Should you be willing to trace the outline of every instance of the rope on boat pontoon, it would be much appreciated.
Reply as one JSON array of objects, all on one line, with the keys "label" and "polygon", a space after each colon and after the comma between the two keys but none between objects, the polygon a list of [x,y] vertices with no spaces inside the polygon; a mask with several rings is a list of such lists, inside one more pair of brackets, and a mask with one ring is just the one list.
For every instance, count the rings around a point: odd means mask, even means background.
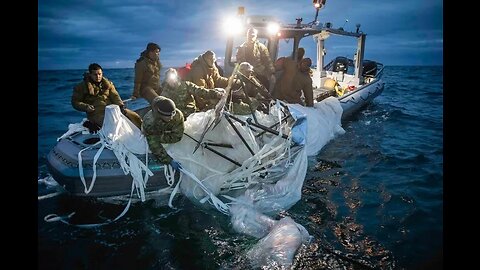
[{"label": "rope on boat pontoon", "polygon": [[[126,175],[130,173],[138,196],[144,201],[146,200],[145,195],[145,190],[148,179],[149,176],[153,176],[153,172],[148,167],[148,146],[147,142],[145,143],[146,151],[146,164],[144,164],[131,152],[122,144],[118,142],[118,136],[122,121],[127,121],[122,117],[119,118],[120,123],[116,125],[112,139],[104,132],[103,128],[99,130],[98,134],[100,141],[88,147],[83,149],[78,153],[79,171],[80,178],[85,188],[85,194],[90,193],[96,180],[96,164],[100,155],[105,148],[112,150],[117,158],[124,173]],[[102,143],[102,145],[95,155],[92,166],[93,168],[93,174],[91,182],[87,188],[87,186],[83,171],[82,152],[95,146]],[[144,176],[142,171],[146,171]]]},{"label": "rope on boat pontoon", "polygon": [[[84,186],[85,194],[87,194],[91,191],[96,180],[96,163],[101,153],[105,147],[105,145],[102,141],[102,139],[100,136],[100,140],[96,143],[79,151],[77,155],[78,159],[79,167],[78,165],[80,178]],[[84,151],[93,147],[94,146],[99,145],[97,144],[102,144],[102,145],[95,155],[94,160],[92,165],[93,169],[93,174],[91,182],[89,187],[87,188],[86,180],[85,179],[83,170],[82,153]]]},{"label": "rope on boat pontoon", "polygon": [[[79,172],[80,178],[85,189],[86,194],[90,193],[94,186],[97,174],[96,171],[96,164],[102,152],[106,148],[112,151],[118,160],[125,175],[130,173],[132,177],[132,186],[129,200],[123,212],[113,220],[104,223],[92,224],[70,224],[67,220],[75,213],[65,216],[59,216],[55,214],[48,215],[43,219],[48,222],[56,221],[60,221],[64,223],[80,227],[87,228],[95,227],[105,225],[114,222],[123,216],[128,210],[130,206],[134,190],[136,190],[137,195],[142,201],[146,201],[145,194],[145,190],[148,179],[149,176],[153,176],[153,172],[148,168],[148,143],[145,139],[145,152],[146,160],[145,164],[133,153],[124,145],[120,139],[123,134],[120,132],[123,126],[132,126],[125,117],[124,115],[120,114],[118,108],[113,108],[115,114],[119,116],[115,122],[114,131],[112,132],[105,130],[103,126],[98,132],[99,140],[98,142],[85,148],[78,152]],[[82,153],[86,150],[98,145],[98,143],[102,145],[95,155],[92,166],[93,168],[93,174],[91,182],[88,188],[84,175],[83,168]],[[68,130],[72,130],[72,125],[70,125]],[[145,171],[145,175],[143,175],[143,171]]]},{"label": "rope on boat pontoon", "polygon": [[47,215],[44,217],[44,221],[49,222],[55,222],[59,221],[68,225],[70,225],[81,228],[93,228],[110,224],[118,220],[126,214],[131,204],[134,188],[134,183],[132,180],[132,187],[130,197],[128,202],[126,206],[122,212],[114,219],[106,222],[101,223],[85,224],[73,224],[68,221],[76,212],[73,212],[67,215],[61,216],[60,216],[56,214],[51,214]]}]

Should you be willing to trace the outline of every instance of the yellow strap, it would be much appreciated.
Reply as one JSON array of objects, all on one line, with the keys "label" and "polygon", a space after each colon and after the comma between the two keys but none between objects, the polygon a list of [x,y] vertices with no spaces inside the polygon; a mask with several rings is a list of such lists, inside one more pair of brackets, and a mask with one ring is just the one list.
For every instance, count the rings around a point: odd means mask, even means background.
[{"label": "yellow strap", "polygon": [[336,85],[334,87],[336,91],[338,97],[339,97],[343,96],[344,92],[344,89],[341,87],[340,86],[337,82]]}]

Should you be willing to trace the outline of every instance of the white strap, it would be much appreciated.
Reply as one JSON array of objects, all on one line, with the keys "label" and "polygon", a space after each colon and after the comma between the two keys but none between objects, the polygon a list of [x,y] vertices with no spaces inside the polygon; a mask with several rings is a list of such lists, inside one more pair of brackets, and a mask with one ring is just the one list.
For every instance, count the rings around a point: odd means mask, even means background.
[{"label": "white strap", "polygon": [[71,214],[63,216],[59,216],[56,214],[51,214],[47,215],[44,217],[44,221],[49,222],[55,222],[59,221],[68,225],[70,225],[81,228],[93,228],[113,223],[125,215],[129,209],[129,208],[131,204],[134,187],[134,183],[132,180],[132,187],[130,197],[128,202],[126,206],[122,212],[114,219],[103,223],[83,224],[73,224],[68,221],[76,212],[72,212]]},{"label": "white strap", "polygon": [[[94,144],[79,151],[78,155],[78,159],[79,167],[78,165],[79,170],[80,178],[85,188],[85,194],[88,194],[92,189],[96,179],[96,162],[101,153],[105,147],[101,139],[100,141]],[[86,180],[85,180],[83,171],[82,156],[81,157],[82,152],[95,146],[100,143],[102,143],[102,145],[100,149],[97,152],[94,158],[94,161],[92,165],[93,167],[93,173],[92,180],[89,187],[87,188]]]}]

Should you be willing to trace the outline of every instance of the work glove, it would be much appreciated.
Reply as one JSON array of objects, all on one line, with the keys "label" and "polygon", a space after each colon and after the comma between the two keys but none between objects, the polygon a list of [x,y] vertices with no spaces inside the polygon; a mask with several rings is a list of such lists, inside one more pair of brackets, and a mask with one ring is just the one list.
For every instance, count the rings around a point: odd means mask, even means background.
[{"label": "work glove", "polygon": [[170,166],[175,170],[180,170],[182,167],[180,163],[172,159],[171,163],[170,161]]},{"label": "work glove", "polygon": [[99,125],[88,120],[83,123],[84,128],[85,127],[88,128],[90,133],[95,134],[99,131],[101,127]]}]

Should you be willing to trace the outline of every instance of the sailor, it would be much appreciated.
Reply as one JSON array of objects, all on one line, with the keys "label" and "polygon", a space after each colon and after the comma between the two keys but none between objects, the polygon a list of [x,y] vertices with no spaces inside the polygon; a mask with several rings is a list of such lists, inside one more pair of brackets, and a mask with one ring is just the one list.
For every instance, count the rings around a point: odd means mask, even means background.
[{"label": "sailor", "polygon": [[281,57],[276,60],[275,65],[275,69],[279,74],[277,82],[271,95],[278,99],[283,99],[284,94],[282,93],[287,93],[291,89],[292,81],[298,70],[298,65],[303,58],[305,53],[304,48],[300,47],[297,51],[297,57],[295,58],[293,53],[291,57]]},{"label": "sailor", "polygon": [[180,110],[183,114],[185,119],[191,114],[197,111],[199,111],[196,105],[195,98],[201,98],[207,100],[213,100],[217,103],[225,92],[223,88],[209,89],[200,87],[189,81],[181,81],[175,69],[169,68],[165,73],[165,78],[162,84],[162,95],[173,100],[176,105],[176,108]]},{"label": "sailor", "polygon": [[254,75],[254,69],[252,65],[247,62],[242,62],[239,66],[239,72],[236,76],[241,83],[241,87],[237,89],[232,89],[232,113],[241,115],[250,114],[254,111],[258,109],[268,113],[268,106],[266,105],[272,99],[268,91],[259,81]]},{"label": "sailor", "polygon": [[161,91],[160,84],[160,71],[162,67],[159,57],[161,48],[158,44],[149,42],[145,50],[141,52],[140,57],[136,60],[135,67],[135,74],[133,94],[132,93],[131,99],[135,99],[139,97],[145,98],[150,104],[156,96],[160,95]]},{"label": "sailor", "polygon": [[[283,100],[289,103],[296,103],[301,104],[308,107],[313,107],[313,94],[312,79],[310,75],[311,72],[310,69],[312,62],[310,58],[303,58],[298,64],[292,79],[284,83],[286,83],[285,87],[280,87],[275,90],[280,90],[274,92],[274,97],[277,99]],[[302,100],[302,93],[303,91],[304,100]]]},{"label": "sailor", "polygon": [[273,75],[275,71],[268,49],[265,45],[257,41],[258,30],[254,28],[249,28],[247,31],[246,41],[239,47],[236,53],[236,59],[237,63],[248,62],[253,65],[254,69],[255,75],[268,90],[270,88],[270,84],[269,80],[272,81],[272,87],[276,78]]},{"label": "sailor", "polygon": [[[186,80],[192,82],[198,86],[203,87],[208,89],[219,88],[223,88],[227,87],[228,83],[228,78],[220,76],[219,72],[215,64],[216,60],[215,52],[209,50],[198,56],[192,63],[190,71],[186,77]],[[218,99],[205,99],[198,96],[195,97],[196,105],[200,111],[205,111],[214,108],[215,104],[217,103]]]},{"label": "sailor", "polygon": [[177,170],[181,167],[180,163],[172,159],[168,154],[162,144],[167,144],[179,142],[182,138],[184,130],[184,118],[182,112],[176,108],[175,103],[170,99],[162,96],[158,96],[151,102],[151,110],[147,112],[143,118],[142,130],[148,142],[150,150],[161,164],[170,164],[173,168]]},{"label": "sailor", "polygon": [[113,83],[103,76],[103,69],[98,63],[91,63],[88,68],[88,73],[84,73],[83,81],[75,86],[73,92],[71,99],[71,103],[74,109],[85,112],[86,113],[88,121],[83,124],[92,132],[95,132],[99,130],[103,124],[105,109],[106,105],[115,104],[119,106],[122,113],[139,128],[141,128],[142,120],[138,114],[125,108],[124,104]]}]

